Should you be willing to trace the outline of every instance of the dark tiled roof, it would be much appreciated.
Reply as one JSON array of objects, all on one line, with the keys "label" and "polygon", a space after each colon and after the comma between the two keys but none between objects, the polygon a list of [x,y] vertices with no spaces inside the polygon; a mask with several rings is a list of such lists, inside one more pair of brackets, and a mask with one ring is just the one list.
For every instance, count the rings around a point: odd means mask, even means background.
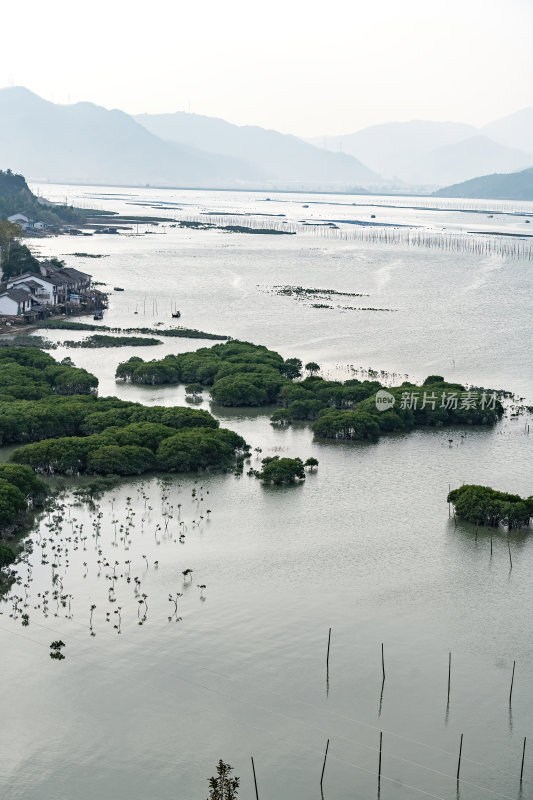
[{"label": "dark tiled roof", "polygon": [[21,289],[12,288],[2,294],[9,296],[8,297],[16,302],[26,302],[30,300],[29,293]]},{"label": "dark tiled roof", "polygon": [[63,285],[68,282],[65,278],[61,278],[55,275],[47,275],[44,279],[48,281],[50,283],[54,285],[59,286]]},{"label": "dark tiled roof", "polygon": [[33,278],[37,275],[39,275],[38,273],[26,272],[19,275],[15,275],[11,277],[8,281],[8,282],[19,281],[23,279],[29,278]]},{"label": "dark tiled roof", "polygon": [[61,269],[57,267],[49,262],[43,262],[43,266],[45,269],[46,274],[44,277],[52,282],[56,283],[63,283],[70,282],[72,279]]},{"label": "dark tiled roof", "polygon": [[[45,288],[41,284],[36,281],[32,279],[27,279],[29,280],[25,280],[22,284],[23,286],[27,286],[31,289],[34,290],[41,290]],[[17,285],[21,285],[20,281]]]},{"label": "dark tiled roof", "polygon": [[61,271],[68,274],[73,279],[79,281],[83,281],[91,278],[91,275],[70,267],[66,267]]}]

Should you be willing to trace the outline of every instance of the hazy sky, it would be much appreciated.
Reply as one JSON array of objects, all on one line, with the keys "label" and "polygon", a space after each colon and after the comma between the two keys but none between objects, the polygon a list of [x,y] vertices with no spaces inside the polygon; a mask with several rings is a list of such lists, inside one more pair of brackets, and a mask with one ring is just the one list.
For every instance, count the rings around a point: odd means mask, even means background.
[{"label": "hazy sky", "polygon": [[57,0],[3,4],[0,55],[0,86],[23,85],[50,100],[63,103],[87,100],[131,113],[185,110],[220,117],[239,124],[255,124],[301,135],[345,134],[374,123],[413,119],[453,120],[481,124],[533,104],[533,76],[531,48],[533,29],[533,0],[328,0],[270,0],[264,3],[238,0],[153,0],[141,3],[134,0],[94,0],[85,6]]}]

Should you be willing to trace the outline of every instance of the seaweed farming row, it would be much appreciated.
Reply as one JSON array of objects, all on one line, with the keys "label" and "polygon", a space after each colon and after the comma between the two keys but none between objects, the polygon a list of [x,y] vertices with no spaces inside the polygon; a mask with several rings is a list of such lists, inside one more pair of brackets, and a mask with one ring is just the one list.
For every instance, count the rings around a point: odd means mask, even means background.
[{"label": "seaweed farming row", "polygon": [[[311,233],[320,238],[362,242],[372,244],[426,248],[485,256],[494,256],[522,260],[533,261],[533,245],[530,240],[513,237],[506,238],[505,234],[449,233],[434,232],[417,228],[375,227],[356,227],[344,228],[334,223],[325,224],[297,223],[275,218],[261,219],[247,217],[246,226],[250,232],[254,230],[271,234],[288,233],[294,234]],[[209,224],[214,227],[222,227],[243,226],[241,217],[218,216],[208,215]],[[207,224],[206,214],[182,217],[179,222],[184,222],[188,225],[201,227]]]}]

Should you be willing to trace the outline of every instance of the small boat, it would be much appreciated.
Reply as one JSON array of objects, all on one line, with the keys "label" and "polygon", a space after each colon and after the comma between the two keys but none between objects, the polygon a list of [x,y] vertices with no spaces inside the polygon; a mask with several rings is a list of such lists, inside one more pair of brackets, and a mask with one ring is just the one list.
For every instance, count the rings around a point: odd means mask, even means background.
[{"label": "small boat", "polygon": [[172,312],[172,317],[175,318],[180,318],[181,314],[182,313],[178,310],[179,311]]},{"label": "small boat", "polygon": [[95,312],[93,316],[93,320],[102,320],[103,318],[103,312],[100,310]]},{"label": "small boat", "polygon": [[120,287],[114,287],[114,291],[120,291],[120,292],[124,291],[124,289]]}]

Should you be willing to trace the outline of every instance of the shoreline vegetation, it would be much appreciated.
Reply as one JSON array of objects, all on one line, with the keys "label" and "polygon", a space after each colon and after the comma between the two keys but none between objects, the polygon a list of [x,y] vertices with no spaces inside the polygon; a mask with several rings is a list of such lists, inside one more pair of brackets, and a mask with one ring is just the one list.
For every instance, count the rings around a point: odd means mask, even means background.
[{"label": "shoreline vegetation", "polygon": [[[470,393],[463,385],[446,382],[442,376],[430,376],[420,385],[405,381],[398,387],[388,388],[376,380],[351,379],[344,382],[326,380],[318,375],[319,365],[313,362],[306,365],[307,376],[302,379],[302,362],[295,358],[284,360],[279,353],[251,343],[232,340],[226,343],[146,362],[137,355],[119,364],[116,371],[116,379],[144,385],[177,384],[197,384],[209,390],[213,402],[221,406],[256,407],[276,404],[280,406],[271,417],[272,424],[285,425],[300,421],[310,423],[316,438],[377,441],[382,433],[411,430],[415,427],[454,425],[492,425],[503,415],[503,405],[497,397],[482,389]],[[387,405],[382,407],[378,393],[387,395]]]},{"label": "shoreline vegetation", "polygon": [[23,465],[0,463],[0,595],[17,579],[17,573],[11,568],[18,558],[21,547],[17,539],[24,536],[33,528],[37,514],[43,510],[50,492],[46,483],[38,478],[30,467]]},{"label": "shoreline vegetation", "polygon": [[506,526],[509,530],[529,527],[533,513],[533,496],[523,498],[517,495],[495,490],[490,487],[478,485],[464,485],[461,487],[450,491],[447,497],[447,502],[452,504],[456,516],[474,524],[493,528],[502,525]]},{"label": "shoreline vegetation", "polygon": [[31,517],[31,511],[42,507],[49,492],[48,486],[36,476],[33,470],[29,466],[4,463],[0,463],[0,539],[12,538],[24,528]]},{"label": "shoreline vegetation", "polygon": [[34,327],[38,329],[43,328],[57,330],[73,330],[118,333],[135,333],[168,337],[203,339],[208,339],[220,341],[225,341],[230,339],[231,337],[225,335],[209,333],[200,330],[180,327],[167,329],[163,328],[134,327],[128,328],[113,327],[105,325],[98,325],[90,323],[72,321],[69,319],[58,318],[39,321]]},{"label": "shoreline vegetation", "polygon": [[[181,407],[146,406],[112,397],[97,397],[98,378],[74,366],[69,358],[60,363],[37,347],[13,347],[0,349],[0,445],[21,445],[12,451],[7,464],[0,464],[0,582],[10,584],[15,576],[10,569],[19,551],[4,542],[30,528],[37,510],[44,505],[50,488],[35,475],[89,476],[89,485],[78,490],[90,497],[100,488],[125,476],[221,470],[240,476],[250,458],[250,445],[236,432],[220,427],[219,421],[206,410]],[[117,367],[117,378],[143,384],[186,383],[186,391],[196,397],[208,388],[216,404],[240,407],[279,404],[270,421],[275,425],[307,422],[317,439],[376,442],[382,434],[421,426],[466,425],[491,425],[503,414],[503,405],[495,396],[492,408],[481,408],[475,405],[440,407],[434,402],[440,394],[471,395],[462,385],[446,383],[441,376],[429,376],[421,386],[405,381],[399,386],[387,389],[377,380],[328,381],[320,377],[318,363],[302,364],[298,358],[287,359],[263,346],[233,340],[147,363],[135,356]],[[458,516],[477,524],[495,526],[502,523],[511,528],[528,526],[533,512],[533,499],[500,493],[486,487],[465,486],[448,494]],[[250,467],[247,474],[258,478],[264,486],[299,485],[319,465],[316,458],[263,457],[260,471]],[[405,398],[421,394],[432,399],[429,404],[406,406]],[[379,393],[388,395],[386,410],[378,410]]]},{"label": "shoreline vegetation", "polygon": [[106,347],[145,346],[153,346],[162,344],[161,340],[153,337],[125,336],[114,336],[103,334],[93,334],[82,340],[67,340],[61,343],[61,346],[72,348],[102,348]]},{"label": "shoreline vegetation", "polygon": [[94,375],[66,363],[59,364],[49,355],[35,348],[6,348],[0,352],[0,444],[20,443],[24,445],[11,453],[9,462],[25,465],[40,473],[76,475],[85,472],[102,475],[137,475],[151,471],[182,472],[214,468],[230,468],[238,455],[245,456],[250,448],[242,437],[230,430],[221,428],[218,421],[208,411],[179,407],[149,407],[111,397],[96,397],[98,381]]}]

